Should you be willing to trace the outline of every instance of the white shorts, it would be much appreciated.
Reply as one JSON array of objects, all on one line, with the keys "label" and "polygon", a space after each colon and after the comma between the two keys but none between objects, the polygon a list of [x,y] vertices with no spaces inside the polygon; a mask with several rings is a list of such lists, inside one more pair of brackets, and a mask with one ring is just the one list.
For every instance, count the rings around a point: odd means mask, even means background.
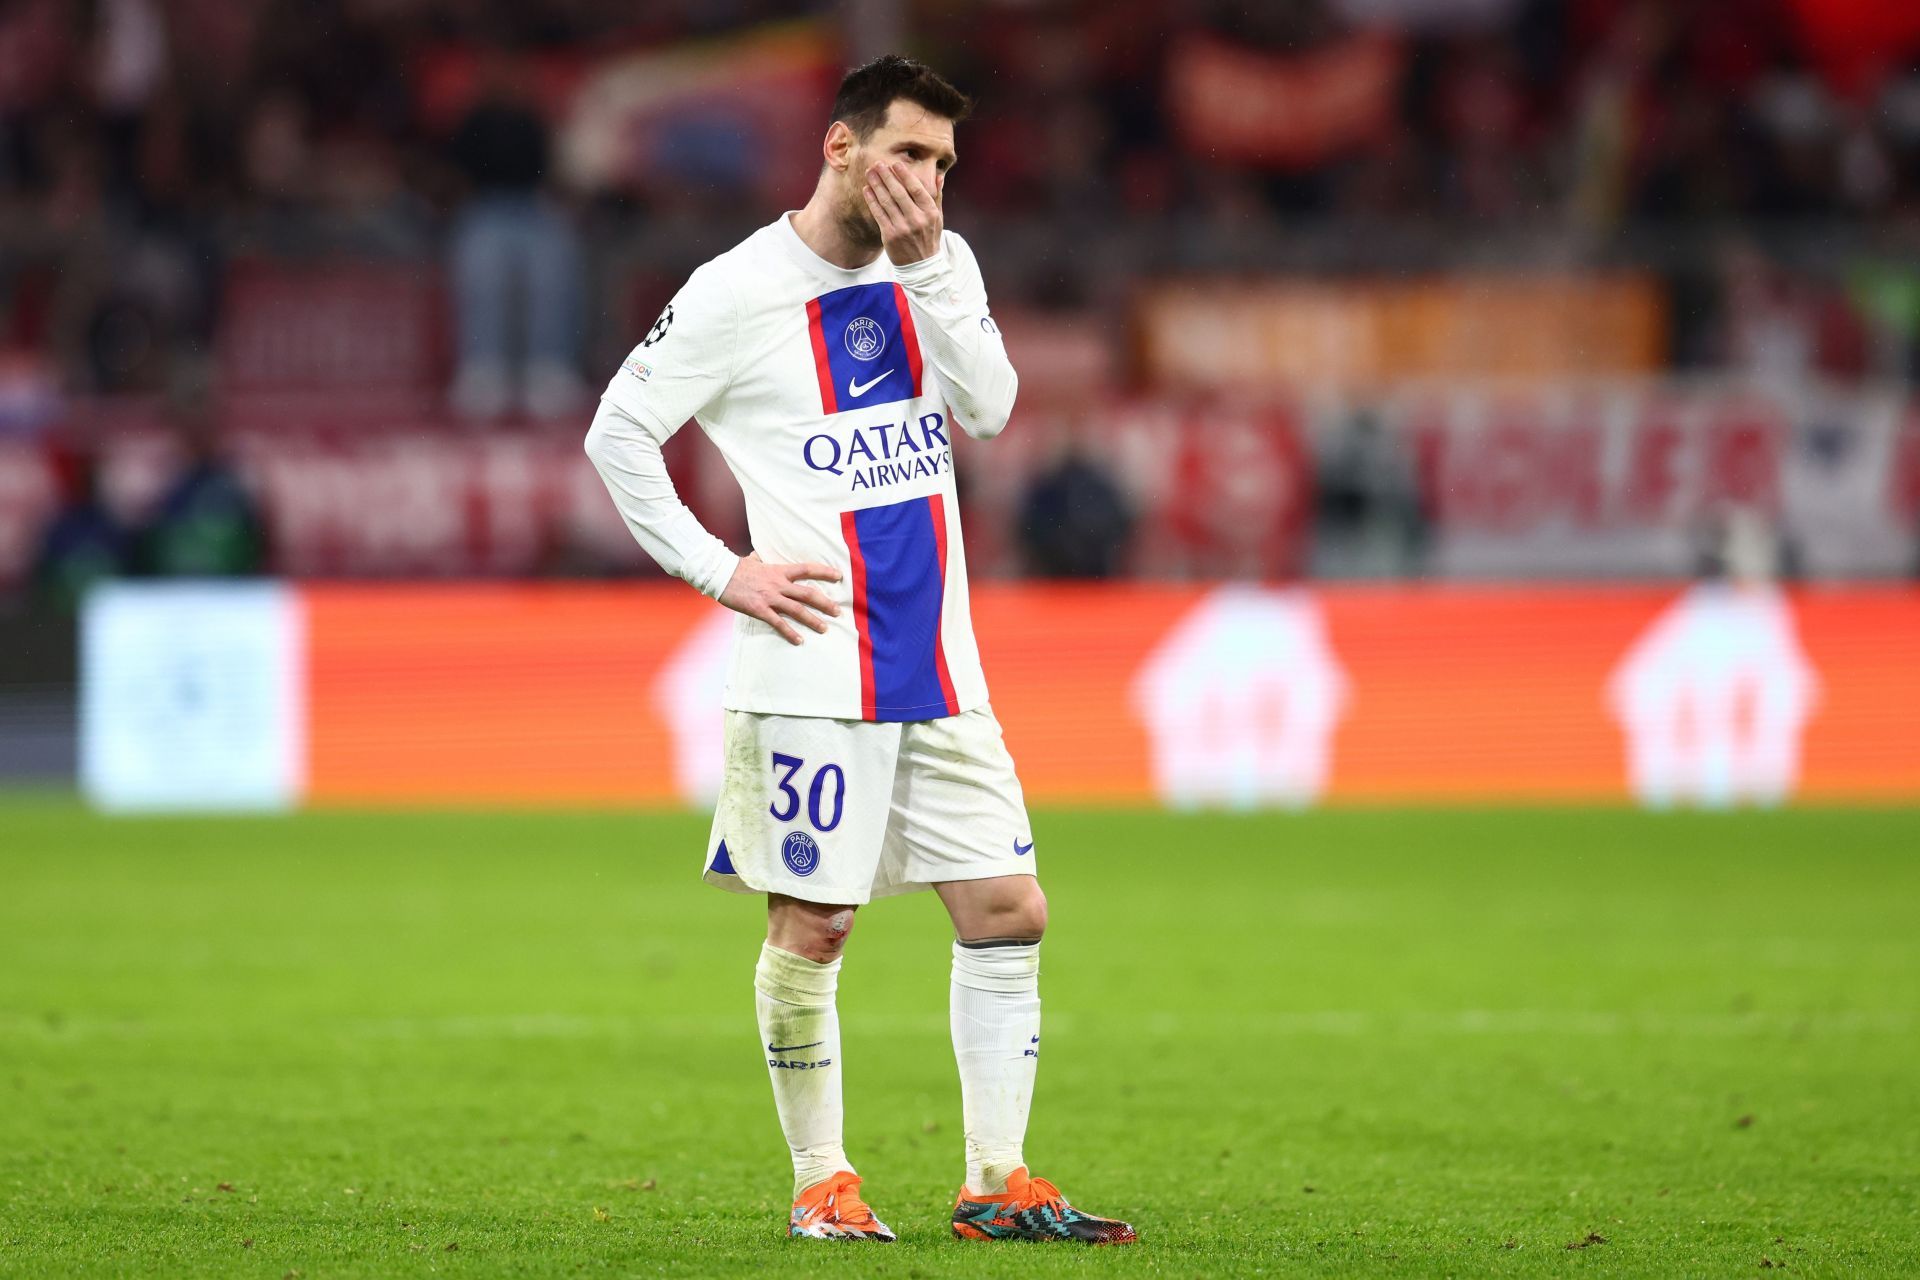
[{"label": "white shorts", "polygon": [[987,707],[928,722],[886,723],[725,711],[725,769],[703,876],[711,884],[743,893],[779,893],[814,902],[852,905],[945,882],[1035,873],[1033,839],[1020,786],[997,719]]}]

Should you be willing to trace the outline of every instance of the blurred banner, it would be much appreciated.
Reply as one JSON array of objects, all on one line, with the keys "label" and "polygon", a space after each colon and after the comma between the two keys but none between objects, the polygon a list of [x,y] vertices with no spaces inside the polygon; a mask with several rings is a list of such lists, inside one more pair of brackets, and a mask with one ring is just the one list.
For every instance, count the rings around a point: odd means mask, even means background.
[{"label": "blurred banner", "polygon": [[[1640,802],[1652,806],[1915,800],[1920,782],[1920,589],[1855,588],[1794,592],[1707,584],[1681,589],[1486,588],[1016,587],[978,584],[972,603],[995,706],[1033,801],[1240,807],[1340,803]],[[104,805],[709,804],[718,785],[721,689],[733,618],[679,586],[327,586],[299,588],[117,588],[89,603],[82,732],[88,794]]]},{"label": "blurred banner", "polygon": [[[1375,395],[1326,393],[1292,398],[1177,395],[1074,399],[1017,413],[1013,427],[993,442],[962,441],[958,459],[972,571],[987,578],[1027,572],[1018,536],[1026,500],[1064,462],[1077,459],[1111,477],[1137,521],[1119,573],[1178,580],[1420,575],[1455,580],[1690,577],[1701,568],[1703,546],[1731,509],[1751,510],[1778,533],[1787,571],[1832,581],[1911,574],[1920,542],[1920,411],[1902,394],[1635,381],[1535,387],[1445,383]],[[393,416],[375,430],[345,414],[233,419],[230,451],[267,511],[278,570],[289,577],[592,575],[648,569],[582,453],[579,424],[484,435],[458,434],[431,420]],[[30,441],[0,439],[0,584],[19,581],[58,502],[60,468],[52,452]],[[137,526],[180,461],[174,440],[155,423],[102,423],[103,483],[110,506]],[[698,430],[683,430],[666,450],[678,489],[714,532],[738,545],[747,537],[736,484]],[[1373,566],[1348,552],[1390,517],[1406,552]]]},{"label": "blurred banner", "polygon": [[1433,540],[1430,573],[1460,578],[1683,575],[1698,571],[1703,539],[1730,509],[1747,509],[1765,517],[1784,542],[1786,568],[1817,579],[1911,574],[1920,526],[1920,417],[1901,395],[1645,383],[1511,391],[1410,391],[1373,401],[1352,401],[1311,416],[1321,432],[1372,421],[1411,452]]},{"label": "blurred banner", "polygon": [[303,266],[246,258],[231,267],[223,304],[225,313],[218,345],[219,373],[224,394],[270,404],[272,397],[327,399],[336,410],[392,413],[395,404],[432,405],[446,374],[447,326],[436,272],[415,265],[333,261]]},{"label": "blurred banner", "polygon": [[1168,66],[1168,108],[1182,133],[1197,152],[1220,159],[1256,163],[1282,169],[1307,169],[1382,135],[1393,124],[1404,59],[1401,43],[1385,33],[1360,33],[1307,53],[1276,55],[1240,48],[1209,36],[1188,36],[1173,50]]},{"label": "blurred banner", "polygon": [[1665,307],[1659,282],[1644,276],[1534,276],[1512,274],[1480,276],[1457,275],[1394,283],[1310,283],[1172,282],[1144,289],[1134,311],[1145,380],[1169,387],[1257,390],[1282,387],[1361,390],[1385,387],[1410,379],[1474,378],[1554,379],[1651,374],[1666,363]]},{"label": "blurred banner", "polygon": [[1904,576],[1912,571],[1920,522],[1920,417],[1902,395],[1642,385],[1614,388],[1408,393],[1316,418],[1323,433],[1372,414],[1413,456],[1433,538],[1428,572],[1451,578],[1541,578],[1545,576],[1644,576],[1697,573],[1703,540],[1729,509],[1754,510],[1775,528],[1786,552],[1786,568],[1813,578]]},{"label": "blurred banner", "polygon": [[744,34],[661,48],[643,48],[605,58],[583,76],[568,106],[560,144],[568,179],[584,188],[638,189],[667,195],[685,187],[738,194],[756,204],[777,208],[796,191],[809,190],[820,166],[820,139],[840,70],[835,32],[824,22],[798,22],[766,27]]}]

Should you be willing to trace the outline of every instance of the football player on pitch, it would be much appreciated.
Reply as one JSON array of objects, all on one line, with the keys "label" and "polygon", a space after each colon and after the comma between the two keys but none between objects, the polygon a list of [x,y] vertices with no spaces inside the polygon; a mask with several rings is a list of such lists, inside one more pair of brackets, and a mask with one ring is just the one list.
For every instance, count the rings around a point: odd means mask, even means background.
[{"label": "football player on pitch", "polygon": [[[962,1238],[1133,1242],[1130,1225],[1077,1211],[1050,1182],[1030,1176],[1021,1153],[1040,1047],[1039,945],[1047,919],[1021,787],[991,708],[972,630],[953,470],[954,428],[984,440],[1004,429],[1017,386],[970,246],[942,225],[942,195],[969,100],[922,63],[890,55],[849,72],[836,96],[813,197],[694,272],[607,387],[585,448],[638,542],[666,569],[739,614],[724,700],[725,775],[704,865],[709,884],[767,897],[768,931],[755,974],[759,1032],[795,1174],[791,1236],[893,1241],[861,1196],[861,1182],[845,1152],[836,979],[857,908],[876,896],[933,888],[952,917],[951,1033],[962,1085],[966,1168],[951,1227]],[[745,495],[753,553],[736,557],[677,500],[660,447],[688,418],[696,419],[726,460]]]}]

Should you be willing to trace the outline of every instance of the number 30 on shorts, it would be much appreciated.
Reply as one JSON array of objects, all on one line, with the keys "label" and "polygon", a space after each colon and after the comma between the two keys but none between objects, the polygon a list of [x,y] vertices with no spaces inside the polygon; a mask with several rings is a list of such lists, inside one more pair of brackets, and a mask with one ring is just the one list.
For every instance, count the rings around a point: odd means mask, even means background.
[{"label": "number 30 on shorts", "polygon": [[[807,816],[814,829],[823,833],[830,832],[838,826],[843,814],[845,786],[844,772],[839,765],[828,762],[815,771],[807,788],[806,803]],[[775,785],[780,794],[768,811],[778,822],[793,821],[801,810],[802,800],[794,781],[806,767],[803,759],[776,752],[772,756],[772,769],[780,775]],[[828,794],[828,776],[832,778],[830,801]],[[830,802],[830,816],[826,809]]]}]

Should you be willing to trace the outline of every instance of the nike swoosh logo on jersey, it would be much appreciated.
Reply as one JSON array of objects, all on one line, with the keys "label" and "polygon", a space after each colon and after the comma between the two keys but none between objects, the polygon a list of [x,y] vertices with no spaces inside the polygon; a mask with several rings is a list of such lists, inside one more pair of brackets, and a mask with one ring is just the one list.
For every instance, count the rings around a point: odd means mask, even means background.
[{"label": "nike swoosh logo on jersey", "polygon": [[848,385],[848,395],[854,398],[859,398],[891,374],[894,370],[890,369],[863,384],[857,382],[850,377]]},{"label": "nike swoosh logo on jersey", "polygon": [[790,1046],[774,1046],[769,1040],[768,1047],[769,1052],[779,1053],[820,1046],[824,1041],[815,1042]]},{"label": "nike swoosh logo on jersey", "polygon": [[1013,843],[1016,856],[1023,856],[1032,851],[1034,845],[1031,840],[1024,845],[1016,838]]}]

